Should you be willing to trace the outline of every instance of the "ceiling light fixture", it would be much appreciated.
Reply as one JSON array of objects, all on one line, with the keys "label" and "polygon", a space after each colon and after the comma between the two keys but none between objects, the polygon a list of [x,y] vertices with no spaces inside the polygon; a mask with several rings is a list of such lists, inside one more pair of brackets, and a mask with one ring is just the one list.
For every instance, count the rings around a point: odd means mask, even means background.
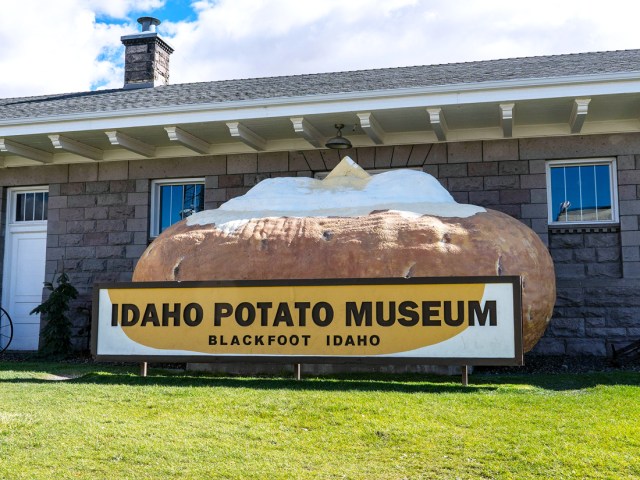
[{"label": "ceiling light fixture", "polygon": [[335,128],[337,129],[337,133],[335,137],[331,138],[326,142],[325,147],[333,149],[343,149],[352,148],[352,144],[347,138],[343,137],[341,131],[344,126],[343,124],[335,124]]}]

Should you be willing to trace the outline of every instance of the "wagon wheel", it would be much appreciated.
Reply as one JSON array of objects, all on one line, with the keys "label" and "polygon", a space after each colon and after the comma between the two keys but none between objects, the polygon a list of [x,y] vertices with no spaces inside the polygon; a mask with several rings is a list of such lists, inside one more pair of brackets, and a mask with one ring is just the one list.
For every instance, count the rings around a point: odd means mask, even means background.
[{"label": "wagon wheel", "polygon": [[2,308],[0,308],[0,354],[4,352],[9,346],[12,340],[13,336],[13,326],[12,321],[8,313]]}]

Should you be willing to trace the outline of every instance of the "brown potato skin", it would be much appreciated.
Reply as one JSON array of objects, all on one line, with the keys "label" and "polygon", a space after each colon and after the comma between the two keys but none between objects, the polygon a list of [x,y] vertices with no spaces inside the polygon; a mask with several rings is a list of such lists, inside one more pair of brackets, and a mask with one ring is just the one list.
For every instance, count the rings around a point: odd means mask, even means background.
[{"label": "brown potato skin", "polygon": [[147,249],[137,264],[133,281],[186,281],[233,280],[360,278],[520,275],[523,283],[523,340],[525,352],[531,350],[543,334],[551,317],[555,301],[555,274],[552,260],[545,245],[532,230],[511,217],[496,211],[489,210],[467,218],[441,217],[431,215],[409,218],[397,212],[381,211],[358,217],[286,217],[253,219],[240,229],[228,235],[212,225],[188,226],[184,220],[163,232]]}]

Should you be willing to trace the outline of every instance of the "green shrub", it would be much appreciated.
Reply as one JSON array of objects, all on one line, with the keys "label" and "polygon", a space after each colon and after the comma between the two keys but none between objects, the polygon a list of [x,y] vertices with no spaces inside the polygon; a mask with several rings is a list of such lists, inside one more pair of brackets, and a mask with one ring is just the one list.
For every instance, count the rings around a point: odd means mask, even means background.
[{"label": "green shrub", "polygon": [[64,272],[57,278],[57,286],[52,282],[45,282],[45,288],[51,291],[49,297],[41,304],[32,310],[30,314],[42,314],[46,322],[45,326],[42,331],[42,340],[40,351],[43,355],[59,356],[68,354],[70,350],[71,340],[71,322],[68,315],[70,301],[78,297],[78,292],[74,286],[69,282],[69,278]]}]

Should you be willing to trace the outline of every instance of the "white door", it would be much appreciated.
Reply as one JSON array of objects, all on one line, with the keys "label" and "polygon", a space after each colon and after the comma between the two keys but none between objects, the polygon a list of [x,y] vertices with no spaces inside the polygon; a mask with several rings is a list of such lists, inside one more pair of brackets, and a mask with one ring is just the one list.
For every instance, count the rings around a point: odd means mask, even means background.
[{"label": "white door", "polygon": [[30,315],[31,310],[42,302],[43,283],[45,278],[47,216],[48,190],[44,188],[12,189],[8,193],[7,216],[7,226],[5,239],[4,270],[2,294],[2,306],[9,313],[14,325],[14,334],[9,350],[37,350],[39,341],[40,315]]}]

